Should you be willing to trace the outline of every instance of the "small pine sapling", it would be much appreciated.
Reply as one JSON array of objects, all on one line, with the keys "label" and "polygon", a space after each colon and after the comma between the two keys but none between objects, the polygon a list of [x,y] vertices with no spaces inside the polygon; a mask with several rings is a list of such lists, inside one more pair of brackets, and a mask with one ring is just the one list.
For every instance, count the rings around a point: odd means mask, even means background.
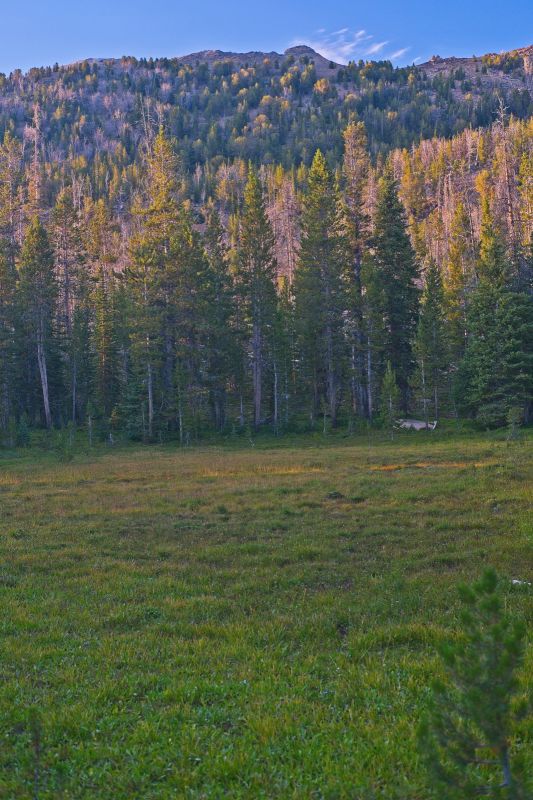
[{"label": "small pine sapling", "polygon": [[523,413],[521,408],[516,406],[511,406],[507,413],[507,441],[520,439],[520,429],[523,419]]},{"label": "small pine sapling", "polygon": [[419,730],[420,746],[428,768],[431,784],[440,800],[456,800],[483,796],[511,800],[525,800],[526,794],[512,763],[510,745],[514,723],[529,711],[527,701],[519,702],[517,673],[523,662],[525,647],[525,625],[505,614],[497,574],[492,570],[487,570],[479,581],[472,586],[460,586],[460,594],[463,605],[460,637],[439,648],[446,678],[434,681],[430,709]]}]

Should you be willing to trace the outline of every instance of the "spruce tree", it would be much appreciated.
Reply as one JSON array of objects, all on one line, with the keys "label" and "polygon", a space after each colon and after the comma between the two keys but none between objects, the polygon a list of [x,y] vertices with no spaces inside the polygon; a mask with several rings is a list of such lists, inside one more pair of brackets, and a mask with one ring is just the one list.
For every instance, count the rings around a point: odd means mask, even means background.
[{"label": "spruce tree", "polygon": [[240,316],[247,345],[248,357],[252,375],[252,413],[253,425],[256,430],[263,418],[263,398],[266,387],[265,375],[271,365],[273,329],[276,305],[274,239],[272,229],[266,214],[262,188],[256,172],[250,166],[244,197],[244,209],[240,223],[237,262],[237,294],[240,306]]},{"label": "spruce tree", "polygon": [[503,237],[495,224],[490,209],[488,196],[482,196],[482,213],[478,268],[477,268],[479,280],[493,287],[501,289],[509,284],[510,276],[510,265],[506,255]]},{"label": "spruce tree", "polygon": [[524,420],[530,420],[533,397],[533,302],[531,296],[502,290],[483,281],[473,295],[468,316],[468,343],[457,377],[456,389],[457,401],[460,410],[471,415],[488,427],[504,425],[510,408],[514,406],[521,408]]},{"label": "spruce tree", "polygon": [[8,243],[0,240],[0,430],[7,430],[10,418],[16,414],[16,379],[17,367],[15,343],[16,339],[16,274],[11,261]]},{"label": "spruce tree", "polygon": [[130,430],[135,433],[140,432],[144,441],[153,441],[156,431],[156,416],[159,382],[159,374],[162,360],[160,312],[156,299],[151,253],[142,238],[133,238],[132,245],[131,263],[125,274],[128,285],[129,315],[130,360],[127,381],[127,389],[123,398],[124,403],[122,413],[128,417]]},{"label": "spruce tree", "polygon": [[[516,291],[533,294],[533,229],[528,240],[523,243],[522,247],[519,273],[516,278],[515,287]],[[530,181],[533,185],[533,176]]]},{"label": "spruce tree", "polygon": [[440,273],[435,263],[431,261],[425,273],[425,286],[421,303],[415,350],[417,364],[416,385],[420,395],[426,424],[429,420],[429,408],[434,419],[438,421],[440,412],[442,395],[446,382],[449,365],[448,341],[445,314],[445,301]]},{"label": "spruce tree", "polygon": [[445,291],[447,316],[449,323],[451,358],[456,368],[463,355],[466,344],[466,317],[468,294],[474,288],[476,275],[476,261],[472,246],[472,241],[469,218],[464,204],[460,201],[457,205],[452,219],[448,257],[446,266]]},{"label": "spruce tree", "polygon": [[18,231],[21,220],[22,193],[24,173],[23,168],[23,157],[21,143],[6,130],[3,141],[0,145],[0,237],[2,244],[4,255],[12,269],[19,249]]},{"label": "spruce tree", "polygon": [[148,152],[146,162],[146,184],[144,196],[134,209],[140,225],[131,242],[131,263],[128,273],[134,305],[134,324],[132,332],[132,353],[134,360],[133,368],[138,376],[135,383],[146,396],[139,399],[139,408],[146,407],[143,412],[145,436],[151,441],[156,434],[156,422],[160,433],[163,427],[172,428],[176,413],[176,323],[177,325],[175,271],[171,263],[171,242],[179,222],[180,210],[179,162],[173,144],[161,128]]},{"label": "spruce tree", "polygon": [[443,800],[464,800],[481,796],[511,800],[526,800],[526,792],[513,765],[511,754],[511,739],[517,712],[522,715],[527,712],[527,704],[513,705],[519,688],[517,673],[523,662],[525,645],[525,625],[505,613],[500,581],[493,570],[487,570],[481,579],[471,586],[460,586],[460,593],[463,605],[459,637],[439,647],[445,676],[434,681],[432,688],[432,700],[429,712],[420,729],[420,745],[429,770],[431,785]]},{"label": "spruce tree", "polygon": [[345,184],[343,218],[347,249],[348,253],[346,275],[349,297],[348,324],[347,328],[349,341],[352,391],[352,411],[361,416],[368,416],[368,393],[366,389],[365,352],[363,317],[363,287],[361,275],[364,255],[368,245],[370,220],[365,208],[365,193],[367,186],[370,167],[367,138],[364,123],[354,122],[347,126],[343,133],[344,143],[343,171]]},{"label": "spruce tree", "polygon": [[343,313],[347,306],[346,286],[343,280],[346,252],[342,246],[344,242],[339,230],[337,191],[323,154],[317,150],[310,169],[307,191],[303,201],[301,246],[294,284],[295,300],[295,316],[304,392],[309,394],[312,420],[320,411],[329,415],[332,425],[336,427],[341,397],[342,380],[345,363],[345,342],[343,334]]},{"label": "spruce tree", "polygon": [[382,422],[385,427],[389,432],[391,440],[394,436],[394,427],[396,418],[398,411],[399,391],[395,374],[392,368],[390,361],[387,362],[381,388],[380,403],[380,414]]},{"label": "spruce tree", "polygon": [[505,424],[510,408],[515,405],[521,408],[525,418],[529,418],[531,403],[531,345],[532,305],[530,296],[509,292],[510,268],[502,236],[491,214],[488,197],[486,193],[482,197],[482,219],[477,270],[479,283],[472,295],[467,318],[467,346],[457,375],[456,388],[458,407],[475,417],[481,423],[489,427]]},{"label": "spruce tree", "polygon": [[419,299],[419,290],[416,283],[419,275],[414,252],[408,235],[404,210],[398,197],[397,186],[391,170],[387,169],[380,182],[378,196],[373,243],[375,268],[383,289],[384,303],[383,312],[385,327],[385,353],[395,373],[400,392],[402,409],[407,412],[409,394],[409,379],[414,368],[413,347],[418,315]]},{"label": "spruce tree", "polygon": [[62,341],[62,350],[65,361],[65,384],[68,388],[69,401],[67,415],[74,423],[83,416],[83,410],[88,400],[90,355],[89,344],[90,315],[89,300],[89,284],[86,266],[86,258],[80,228],[78,216],[74,207],[71,188],[64,188],[59,194],[52,214],[52,232],[58,293],[57,329]]},{"label": "spruce tree", "polygon": [[37,362],[41,388],[45,423],[48,428],[52,428],[52,418],[50,388],[50,364],[54,347],[54,316],[58,293],[58,289],[55,277],[53,253],[47,233],[37,216],[33,218],[26,232],[21,252],[19,274],[20,297],[25,333],[31,351]]},{"label": "spruce tree", "polygon": [[113,411],[118,407],[121,393],[125,382],[125,376],[121,367],[121,361],[128,349],[125,335],[121,336],[120,312],[124,283],[115,275],[114,268],[117,260],[114,230],[109,210],[102,198],[91,208],[86,233],[85,246],[87,250],[92,279],[91,301],[92,313],[92,335],[91,339],[92,357],[92,389],[91,394],[95,413],[102,426],[102,431],[107,432]]},{"label": "spruce tree", "polygon": [[343,133],[344,145],[343,171],[345,184],[344,196],[347,209],[346,221],[347,235],[352,254],[353,279],[356,290],[360,293],[361,283],[361,269],[368,238],[370,221],[365,209],[365,193],[370,167],[370,158],[368,152],[368,144],[364,122],[355,122],[349,124]]},{"label": "spruce tree", "polygon": [[18,234],[21,218],[23,176],[23,160],[21,143],[7,130],[0,145],[0,428],[6,428],[11,417],[20,413],[20,396],[22,387],[18,380],[23,369],[24,357],[23,349],[17,349],[17,330],[20,328],[16,294],[16,259],[19,252],[19,243]]},{"label": "spruce tree", "polygon": [[188,443],[191,437],[197,438],[200,432],[203,411],[208,401],[210,357],[209,346],[211,342],[209,318],[213,310],[213,289],[208,258],[198,232],[194,229],[192,216],[187,208],[182,208],[170,242],[169,257],[164,276],[169,308],[175,316],[173,322],[175,395],[167,406],[167,413],[171,422],[177,425],[181,443]]},{"label": "spruce tree", "polygon": [[385,349],[386,335],[385,323],[383,310],[385,306],[385,296],[382,282],[373,259],[368,255],[363,261],[362,272],[362,281],[364,288],[362,299],[362,310],[366,404],[368,418],[371,422],[377,413],[381,383],[385,366],[383,358]]},{"label": "spruce tree", "polygon": [[294,318],[294,304],[289,279],[284,276],[279,279],[278,286],[278,299],[274,326],[273,347],[273,417],[274,429],[277,434],[283,428],[289,426],[292,410],[292,389],[294,382],[295,341]]},{"label": "spruce tree", "polygon": [[212,418],[215,429],[220,431],[224,428],[226,420],[227,390],[234,368],[234,363],[237,357],[236,334],[234,327],[233,289],[231,276],[229,270],[229,258],[224,238],[224,232],[216,207],[211,203],[206,210],[206,227],[204,243],[208,266],[207,281],[204,289],[206,293],[207,335],[209,401],[212,413]]}]

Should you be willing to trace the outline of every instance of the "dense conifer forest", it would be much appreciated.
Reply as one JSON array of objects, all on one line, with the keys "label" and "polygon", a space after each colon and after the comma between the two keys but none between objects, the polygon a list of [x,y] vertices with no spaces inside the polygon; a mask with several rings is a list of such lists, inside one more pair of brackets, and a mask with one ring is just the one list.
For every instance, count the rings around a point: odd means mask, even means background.
[{"label": "dense conifer forest", "polygon": [[94,436],[189,443],[209,432],[287,431],[391,423],[400,415],[412,414],[428,422],[447,416],[472,418],[485,427],[530,421],[533,395],[533,109],[530,48],[524,52],[396,69],[387,61],[337,65],[300,46],[283,55],[207,53],[180,59],[90,61],[0,76],[0,437],[5,444],[24,443],[30,429],[87,426]]}]

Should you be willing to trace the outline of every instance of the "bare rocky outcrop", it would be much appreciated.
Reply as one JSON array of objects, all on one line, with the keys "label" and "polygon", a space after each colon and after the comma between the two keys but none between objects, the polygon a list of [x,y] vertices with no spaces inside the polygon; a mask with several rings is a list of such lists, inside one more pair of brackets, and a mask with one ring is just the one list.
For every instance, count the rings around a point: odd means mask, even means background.
[{"label": "bare rocky outcrop", "polygon": [[466,81],[478,83],[487,88],[503,87],[507,90],[522,90],[526,88],[533,94],[533,44],[526,47],[507,52],[487,54],[483,56],[461,57],[449,57],[443,58],[436,54],[427,62],[419,65],[418,69],[426,74],[430,79],[439,75],[446,77],[460,71]]},{"label": "bare rocky outcrop", "polygon": [[334,74],[342,65],[330,61],[307,45],[298,45],[287,48],[284,53],[272,52],[251,51],[242,53],[218,50],[206,50],[178,57],[179,61],[185,64],[193,65],[205,63],[212,68],[215,63],[230,62],[239,67],[253,66],[264,63],[266,61],[283,63],[289,56],[296,60],[303,59],[308,60],[314,64],[318,77]]}]

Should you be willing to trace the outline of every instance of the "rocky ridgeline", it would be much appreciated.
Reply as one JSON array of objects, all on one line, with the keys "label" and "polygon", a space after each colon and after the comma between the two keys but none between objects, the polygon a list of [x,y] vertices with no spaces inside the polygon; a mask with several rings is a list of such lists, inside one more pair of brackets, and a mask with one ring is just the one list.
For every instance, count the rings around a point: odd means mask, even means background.
[{"label": "rocky ridgeline", "polygon": [[284,63],[287,58],[292,56],[295,60],[302,58],[307,58],[314,63],[316,72],[320,76],[335,73],[342,65],[330,61],[307,45],[298,45],[286,49],[284,53],[252,51],[244,53],[229,52],[218,50],[206,50],[178,57],[179,62],[193,66],[202,63],[207,63],[211,68],[215,63],[226,62],[231,62],[239,67],[254,66],[268,61],[272,63]]},{"label": "rocky ridgeline", "polygon": [[436,54],[429,61],[418,66],[430,79],[439,75],[446,77],[458,73],[464,75],[464,79],[471,82],[480,82],[482,86],[489,88],[500,86],[509,90],[516,89],[520,90],[527,87],[533,96],[533,45],[500,54],[491,53],[480,57],[474,56],[469,58],[455,57],[442,58]]},{"label": "rocky ridgeline", "polygon": [[[508,90],[528,88],[533,97],[533,44],[526,47],[503,53],[468,57],[442,57],[435,55],[427,62],[411,68],[424,72],[431,79],[439,75],[444,78],[456,74],[462,75],[464,79],[488,89],[500,86]],[[335,77],[337,73],[344,65],[331,61],[309,46],[301,44],[288,48],[282,53],[276,52],[251,51],[242,53],[213,49],[209,49],[175,57],[179,62],[193,67],[202,64],[207,64],[211,70],[217,64],[231,62],[237,69],[257,66],[266,63],[282,68],[291,57],[297,62],[304,60],[314,64],[317,77]],[[105,65],[122,69],[130,59],[86,59],[85,63]],[[455,93],[460,95],[465,93],[456,88]]]}]

